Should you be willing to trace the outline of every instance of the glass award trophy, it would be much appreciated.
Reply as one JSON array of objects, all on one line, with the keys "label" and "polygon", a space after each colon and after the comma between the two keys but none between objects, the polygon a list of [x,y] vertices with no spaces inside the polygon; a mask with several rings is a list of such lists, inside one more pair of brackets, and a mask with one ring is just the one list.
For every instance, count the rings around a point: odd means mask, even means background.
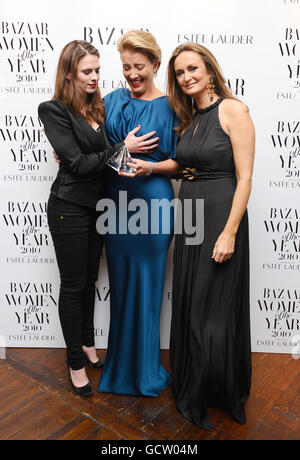
[{"label": "glass award trophy", "polygon": [[132,159],[132,158],[126,146],[127,145],[123,145],[106,163],[106,164],[118,172],[132,173],[136,173],[136,169],[132,168],[133,167],[128,166],[127,162]]}]

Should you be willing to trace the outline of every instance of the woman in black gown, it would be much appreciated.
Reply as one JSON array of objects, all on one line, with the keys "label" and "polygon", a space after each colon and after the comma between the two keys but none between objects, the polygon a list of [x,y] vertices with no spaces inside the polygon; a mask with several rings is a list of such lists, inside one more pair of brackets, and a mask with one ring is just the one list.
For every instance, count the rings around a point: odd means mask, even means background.
[{"label": "woman in black gown", "polygon": [[206,48],[197,44],[190,43],[178,46],[169,61],[168,76],[168,89],[171,105],[181,121],[178,130],[180,139],[177,149],[177,160],[181,165],[184,176],[179,195],[184,211],[190,199],[195,204],[197,199],[204,199],[204,238],[202,244],[190,245],[184,233],[176,235],[174,256],[173,299],[170,352],[171,367],[173,374],[173,389],[178,410],[188,419],[201,428],[210,429],[211,425],[207,411],[208,407],[220,407],[228,411],[238,423],[244,424],[246,420],[243,406],[249,397],[251,377],[250,317],[249,312],[249,252],[247,206],[250,193],[254,154],[254,128],[246,106],[233,97],[214,57]]}]

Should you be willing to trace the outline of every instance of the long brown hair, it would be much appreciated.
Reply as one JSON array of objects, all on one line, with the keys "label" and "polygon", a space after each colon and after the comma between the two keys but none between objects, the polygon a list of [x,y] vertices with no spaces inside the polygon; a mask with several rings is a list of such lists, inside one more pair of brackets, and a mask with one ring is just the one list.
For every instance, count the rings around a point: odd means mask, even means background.
[{"label": "long brown hair", "polygon": [[[63,49],[60,56],[57,69],[54,94],[53,99],[62,101],[69,107],[72,112],[78,115],[82,115],[89,121],[94,121],[98,123],[103,123],[105,119],[105,106],[98,86],[94,94],[89,95],[83,94],[76,88],[75,82],[77,75],[78,62],[85,56],[90,54],[99,57],[99,51],[92,45],[85,41],[75,40],[67,44]],[[66,78],[68,74],[71,78]]]},{"label": "long brown hair", "polygon": [[167,91],[169,99],[169,103],[175,112],[179,120],[179,125],[176,130],[180,138],[184,132],[192,123],[193,107],[194,105],[192,97],[185,95],[178,84],[174,66],[174,62],[178,55],[184,51],[193,51],[199,54],[203,61],[208,72],[211,73],[215,87],[216,94],[221,97],[226,98],[236,99],[227,85],[218,63],[216,59],[210,51],[205,47],[196,43],[189,42],[178,46],[173,52],[168,64]]}]

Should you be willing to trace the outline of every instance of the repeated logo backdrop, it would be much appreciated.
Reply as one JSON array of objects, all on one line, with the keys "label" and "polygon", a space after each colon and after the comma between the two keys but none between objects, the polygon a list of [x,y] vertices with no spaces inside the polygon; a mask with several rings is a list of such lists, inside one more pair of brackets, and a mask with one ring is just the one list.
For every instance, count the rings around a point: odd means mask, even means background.
[{"label": "repeated logo backdrop", "polygon": [[[299,103],[300,99],[300,0],[218,0],[190,1],[188,8],[178,0],[152,0],[150,6],[135,0],[110,4],[92,0],[87,4],[83,0],[71,1],[46,0],[41,4],[36,0],[11,0],[1,6],[0,35],[0,217],[1,232],[0,255],[1,276],[0,280],[1,312],[0,336],[4,337],[7,346],[40,347],[63,347],[64,343],[58,318],[59,275],[46,217],[48,193],[58,170],[37,112],[38,103],[52,98],[57,61],[61,50],[66,43],[76,38],[86,40],[98,48],[101,56],[101,78],[99,84],[103,96],[117,88],[126,87],[116,46],[117,38],[130,29],[148,30],[155,35],[163,51],[163,62],[157,78],[157,86],[165,90],[167,61],[173,50],[179,44],[192,41],[208,47],[216,56],[231,89],[249,108],[256,127],[256,157],[251,198],[249,203],[251,275],[251,330],[253,351],[292,353],[300,336],[300,292],[299,287],[300,265],[300,135]],[[107,344],[109,321],[109,287],[105,257],[103,253],[96,292],[95,334],[97,348],[105,348]],[[171,312],[172,244],[169,254],[161,320],[161,348],[168,348]],[[176,193],[181,184],[173,182]]]}]

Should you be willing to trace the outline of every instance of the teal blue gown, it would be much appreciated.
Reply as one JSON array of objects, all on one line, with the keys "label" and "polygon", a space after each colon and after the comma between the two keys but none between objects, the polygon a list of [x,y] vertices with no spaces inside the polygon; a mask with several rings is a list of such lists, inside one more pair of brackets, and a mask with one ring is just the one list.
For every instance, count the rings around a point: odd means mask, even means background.
[{"label": "teal blue gown", "polygon": [[[174,230],[174,213],[151,213],[151,199],[166,199],[170,202],[175,197],[170,178],[166,175],[143,176],[134,178],[121,177],[112,169],[108,167],[107,176],[106,197],[111,199],[116,205],[116,234],[108,234],[104,236],[110,287],[110,325],[107,354],[99,385],[98,391],[138,396],[158,396],[170,383],[170,374],[162,367],[160,355],[160,317],[165,278],[167,254]],[[157,162],[175,157],[177,139],[173,128],[176,122],[174,113],[170,107],[165,96],[149,101],[132,98],[128,89],[119,89],[104,97],[107,116],[106,123],[106,130],[111,143],[115,144],[125,139],[129,131],[141,124],[141,129],[137,135],[141,135],[155,130],[159,138],[158,147],[153,153],[145,155],[131,155],[142,160]],[[119,208],[119,192],[127,193],[127,202],[137,198],[145,200],[149,206],[144,217],[148,231],[143,227],[143,233],[134,234],[126,233],[126,224],[137,211],[124,211],[124,207]],[[156,229],[154,234],[150,233],[151,227]],[[120,220],[119,210],[122,214]]]}]

